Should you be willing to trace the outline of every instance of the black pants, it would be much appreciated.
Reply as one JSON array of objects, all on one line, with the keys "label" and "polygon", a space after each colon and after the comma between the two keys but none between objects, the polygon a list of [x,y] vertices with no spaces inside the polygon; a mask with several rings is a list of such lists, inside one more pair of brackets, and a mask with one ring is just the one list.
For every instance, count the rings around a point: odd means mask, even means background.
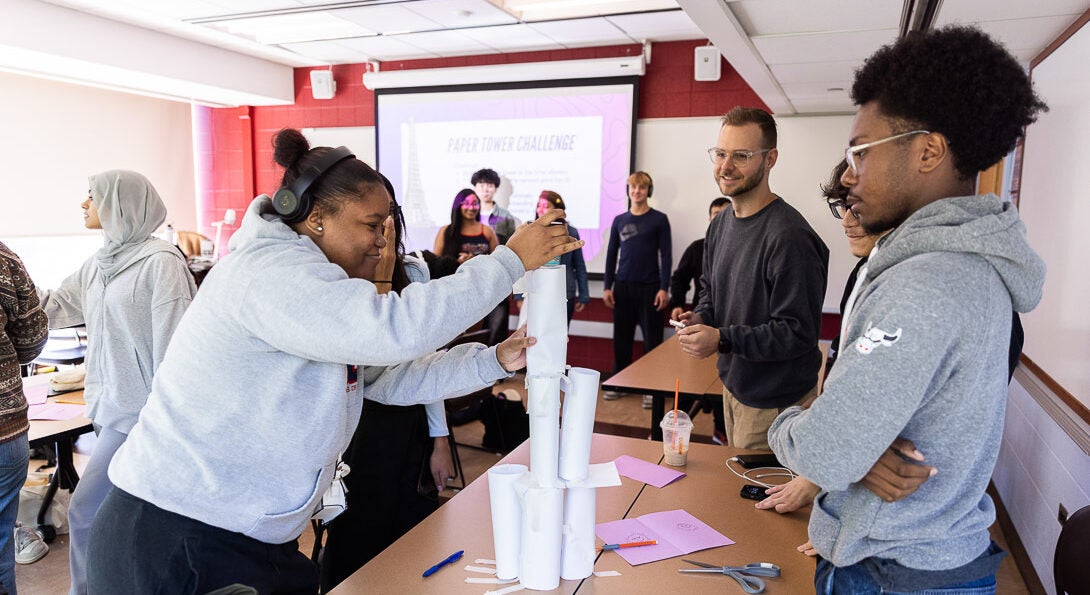
[{"label": "black pants", "polygon": [[488,346],[493,346],[507,339],[510,334],[509,325],[510,308],[509,301],[506,297],[502,302],[497,305],[484,319],[484,325],[489,331]]},{"label": "black pants", "polygon": [[431,474],[429,460],[432,448],[424,406],[389,406],[365,399],[361,419],[343,458],[352,470],[345,478],[347,509],[329,525],[320,564],[321,591],[327,592],[348,577],[438,508],[437,494]]},{"label": "black pants", "polygon": [[[88,558],[88,591],[94,595],[150,594],[200,594],[236,584],[252,587],[262,594],[315,594],[318,590],[317,567],[299,551],[297,540],[279,544],[270,544],[161,509],[115,487],[110,491],[96,517],[90,536]],[[202,497],[200,493],[193,493],[194,498]]]},{"label": "black pants", "polygon": [[614,374],[631,364],[633,360],[633,347],[636,324],[640,325],[644,338],[645,354],[663,342],[663,313],[655,309],[654,298],[659,289],[658,284],[648,284],[621,282],[615,282],[613,289],[615,303],[614,312],[613,344],[614,348]]}]

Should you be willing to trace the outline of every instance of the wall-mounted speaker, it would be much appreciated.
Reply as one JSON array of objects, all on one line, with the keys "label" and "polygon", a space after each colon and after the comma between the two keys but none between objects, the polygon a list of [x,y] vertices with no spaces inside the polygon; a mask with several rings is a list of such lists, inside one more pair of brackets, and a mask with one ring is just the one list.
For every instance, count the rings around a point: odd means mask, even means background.
[{"label": "wall-mounted speaker", "polygon": [[720,80],[721,72],[721,60],[719,52],[717,48],[713,46],[699,46],[694,49],[694,80],[699,81],[716,81]]},{"label": "wall-mounted speaker", "polygon": [[311,70],[310,75],[312,88],[312,92],[314,99],[331,99],[335,96],[336,90],[336,84],[331,70]]}]

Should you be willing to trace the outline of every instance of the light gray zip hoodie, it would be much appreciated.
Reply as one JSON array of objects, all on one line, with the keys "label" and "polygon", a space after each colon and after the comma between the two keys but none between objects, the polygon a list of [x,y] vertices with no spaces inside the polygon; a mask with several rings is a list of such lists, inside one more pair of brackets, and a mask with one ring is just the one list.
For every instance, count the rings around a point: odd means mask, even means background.
[{"label": "light gray zip hoodie", "polygon": [[55,290],[40,292],[41,304],[48,317],[50,329],[87,325],[88,343],[85,359],[87,370],[85,383],[86,415],[99,424],[123,433],[130,431],[151,390],[152,378],[162,360],[172,335],[197,290],[182,254],[172,245],[151,235],[165,220],[167,210],[153,186],[143,175],[133,171],[113,170],[89,177],[89,185],[104,235],[103,247]]},{"label": "light gray zip hoodie", "polygon": [[349,278],[308,238],[297,234],[275,216],[269,198],[261,195],[250,204],[240,228],[231,239],[231,253],[211,270],[171,342],[140,419],[110,465],[109,478],[119,488],[168,511],[269,543],[283,543],[299,537],[332,477],[337,458],[346,447],[358,423],[362,396],[347,364],[390,365],[421,358],[387,370],[367,391],[368,398],[390,404],[418,404],[472,391],[507,375],[497,362],[494,348],[466,344],[443,354],[433,352],[489,313],[525,271],[518,256],[506,247],[463,264],[456,275],[426,283],[412,283],[399,294],[377,295],[371,282]]},{"label": "light gray zip hoodie", "polygon": [[[942,199],[920,209],[882,240],[869,260],[866,276],[849,319],[841,353],[820,396],[808,410],[792,407],[778,417],[769,430],[769,442],[781,461],[823,488],[814,505],[808,533],[818,553],[837,566],[847,566],[869,557],[887,558],[914,569],[939,570],[960,567],[983,553],[989,542],[988,528],[994,520],[994,505],[985,492],[1001,443],[1007,394],[1007,361],[1012,309],[1027,313],[1041,298],[1045,266],[1026,241],[1025,228],[1012,205],[988,195]],[[859,482],[897,436],[912,440],[938,473],[906,499],[886,504]]]}]

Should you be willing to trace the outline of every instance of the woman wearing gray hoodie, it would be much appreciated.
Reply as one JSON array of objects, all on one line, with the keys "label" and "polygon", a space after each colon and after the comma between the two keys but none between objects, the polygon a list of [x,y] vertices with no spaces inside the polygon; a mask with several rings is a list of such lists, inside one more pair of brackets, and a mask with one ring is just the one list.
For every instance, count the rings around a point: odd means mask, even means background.
[{"label": "woman wearing gray hoodie", "polygon": [[172,245],[151,235],[166,220],[166,207],[151,183],[136,171],[112,170],[89,177],[89,195],[82,205],[86,228],[103,230],[104,245],[56,289],[41,294],[42,309],[48,314],[50,329],[86,325],[88,337],[85,389],[86,415],[93,420],[98,435],[94,451],[72,497],[69,510],[70,540],[71,594],[86,593],[86,562],[88,534],[98,509],[112,485],[107,476],[107,466],[137,420],[151,390],[153,376],[163,358],[172,335],[197,290],[181,253]]}]

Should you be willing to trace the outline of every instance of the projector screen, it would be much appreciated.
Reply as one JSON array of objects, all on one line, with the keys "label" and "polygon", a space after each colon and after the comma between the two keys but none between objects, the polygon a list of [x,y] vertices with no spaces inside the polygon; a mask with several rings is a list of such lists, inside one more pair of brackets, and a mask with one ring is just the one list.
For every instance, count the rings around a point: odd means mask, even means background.
[{"label": "projector screen", "polygon": [[627,209],[625,182],[634,159],[637,77],[511,84],[380,90],[376,93],[377,166],[393,183],[407,223],[406,247],[410,250],[432,248],[437,231],[449,223],[453,200],[458,191],[469,186],[473,172],[491,167],[502,179],[495,200],[523,222],[533,219],[539,192],[552,189],[565,199],[569,224],[578,229],[586,244],[582,250],[590,272],[604,271],[604,240],[614,217]]}]

